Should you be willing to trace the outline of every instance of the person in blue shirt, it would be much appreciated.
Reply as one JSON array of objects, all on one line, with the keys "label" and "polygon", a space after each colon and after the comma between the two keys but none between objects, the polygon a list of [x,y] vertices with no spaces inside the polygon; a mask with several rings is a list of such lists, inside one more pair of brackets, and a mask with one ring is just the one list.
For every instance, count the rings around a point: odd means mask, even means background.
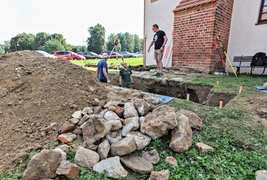
[{"label": "person in blue shirt", "polygon": [[109,57],[107,53],[103,53],[102,55],[102,59],[98,62],[97,67],[97,74],[96,72],[99,81],[105,83],[110,83],[110,80],[108,76],[108,67],[107,62],[106,62]]}]

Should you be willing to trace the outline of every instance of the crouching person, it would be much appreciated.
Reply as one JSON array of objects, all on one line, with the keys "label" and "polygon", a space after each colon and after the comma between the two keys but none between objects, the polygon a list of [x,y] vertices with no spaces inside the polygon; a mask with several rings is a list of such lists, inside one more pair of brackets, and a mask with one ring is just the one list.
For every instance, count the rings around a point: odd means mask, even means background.
[{"label": "crouching person", "polygon": [[121,63],[122,69],[120,70],[119,79],[119,85],[126,88],[133,88],[134,84],[133,79],[131,75],[132,75],[132,71],[131,70],[128,66],[127,63],[123,62]]}]

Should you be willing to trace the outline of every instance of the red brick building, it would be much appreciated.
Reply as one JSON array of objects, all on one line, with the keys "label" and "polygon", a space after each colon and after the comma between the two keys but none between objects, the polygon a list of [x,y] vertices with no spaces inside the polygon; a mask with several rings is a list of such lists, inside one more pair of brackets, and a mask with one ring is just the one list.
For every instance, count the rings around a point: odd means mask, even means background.
[{"label": "red brick building", "polygon": [[174,24],[173,47],[172,64],[173,68],[178,69],[191,69],[208,73],[222,70],[222,64],[220,59],[216,50],[212,45],[212,42],[215,41],[216,36],[220,36],[224,46],[227,51],[228,40],[231,22],[231,18],[233,5],[233,0],[182,0],[179,4],[174,11]]}]

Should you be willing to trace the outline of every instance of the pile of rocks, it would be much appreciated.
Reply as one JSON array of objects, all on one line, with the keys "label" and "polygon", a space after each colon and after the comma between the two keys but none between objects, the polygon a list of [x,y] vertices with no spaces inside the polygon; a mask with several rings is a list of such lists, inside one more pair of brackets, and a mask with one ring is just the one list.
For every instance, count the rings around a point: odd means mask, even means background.
[{"label": "pile of rocks", "polygon": [[[157,164],[160,160],[157,150],[155,150],[144,153],[142,157],[131,155],[134,151],[143,149],[151,143],[151,141],[164,136],[171,130],[172,134],[171,142],[168,146],[175,152],[182,153],[188,150],[192,145],[192,128],[202,129],[202,120],[194,113],[186,110],[182,110],[177,112],[172,108],[166,105],[162,105],[160,99],[152,95],[147,94],[140,98],[132,98],[126,102],[116,101],[107,101],[95,99],[92,103],[93,107],[87,107],[80,111],[76,111],[71,118],[66,121],[59,131],[58,140],[64,143],[53,150],[44,150],[33,157],[23,175],[23,179],[38,179],[53,178],[58,175],[63,175],[69,178],[74,178],[79,175],[80,167],[91,168],[96,172],[100,173],[107,172],[107,176],[115,178],[126,177],[128,174],[124,167],[126,167],[140,174],[150,174],[150,179],[169,179],[170,171],[153,172],[153,164]],[[73,148],[76,152],[74,159],[75,165],[67,160],[66,155]],[[177,163],[174,158],[169,158],[165,160],[170,163],[173,168]],[[71,146],[66,145],[71,142]],[[210,147],[204,147],[205,150]]]}]

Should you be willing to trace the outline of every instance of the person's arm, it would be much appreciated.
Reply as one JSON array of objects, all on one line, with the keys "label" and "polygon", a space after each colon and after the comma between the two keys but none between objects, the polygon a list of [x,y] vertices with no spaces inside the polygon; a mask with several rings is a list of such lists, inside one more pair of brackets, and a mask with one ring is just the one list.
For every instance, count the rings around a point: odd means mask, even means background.
[{"label": "person's arm", "polygon": [[148,54],[150,52],[150,48],[153,46],[154,42],[154,39],[150,44],[150,45],[148,49]]},{"label": "person's arm", "polygon": [[168,40],[168,39],[166,35],[162,38],[164,38],[164,41],[162,47],[160,48],[161,52],[164,48]]},{"label": "person's arm", "polygon": [[105,77],[107,80],[108,82],[109,80],[106,68],[101,69],[103,70],[103,73]]},{"label": "person's arm", "polygon": [[122,76],[119,76],[119,85],[122,86]]}]

